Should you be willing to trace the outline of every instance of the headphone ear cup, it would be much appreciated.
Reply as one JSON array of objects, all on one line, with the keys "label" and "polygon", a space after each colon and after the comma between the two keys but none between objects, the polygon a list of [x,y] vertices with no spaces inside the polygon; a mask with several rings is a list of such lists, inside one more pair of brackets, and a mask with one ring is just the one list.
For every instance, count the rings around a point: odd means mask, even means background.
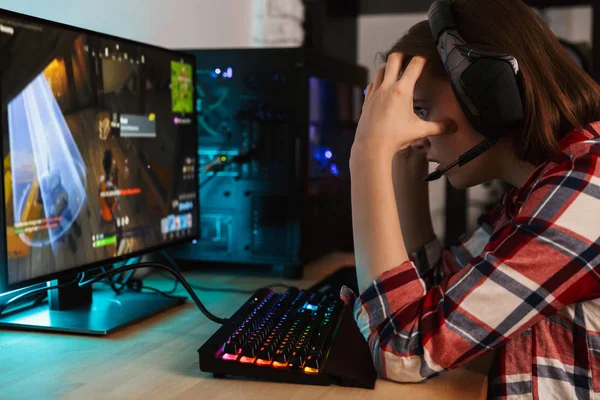
[{"label": "headphone ear cup", "polygon": [[480,114],[479,116],[470,115],[463,109],[468,118],[478,120],[473,124],[476,129],[478,125],[486,127],[486,132],[480,132],[491,138],[498,138],[514,132],[519,129],[524,117],[523,103],[516,77],[510,63],[499,59],[482,57],[477,60],[462,73],[461,80],[465,93],[473,103]]}]

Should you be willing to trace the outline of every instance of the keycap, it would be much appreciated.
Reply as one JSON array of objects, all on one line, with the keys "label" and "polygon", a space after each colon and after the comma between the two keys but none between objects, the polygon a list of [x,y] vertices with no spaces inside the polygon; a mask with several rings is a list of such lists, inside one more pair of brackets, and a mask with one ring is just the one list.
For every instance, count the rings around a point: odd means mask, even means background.
[{"label": "keycap", "polygon": [[287,361],[288,363],[288,357],[289,357],[288,353],[281,352],[281,353],[275,355],[273,360],[275,361],[273,362],[279,362],[285,364]]},{"label": "keycap", "polygon": [[309,356],[307,359],[305,364],[304,365],[305,368],[311,368],[317,370],[321,369],[320,368],[321,359],[313,356]]},{"label": "keycap", "polygon": [[293,352],[289,358],[289,362],[290,366],[301,367],[304,362],[305,356],[297,352]]},{"label": "keycap", "polygon": [[248,357],[253,358],[256,356],[257,352],[257,345],[253,344],[247,344],[243,346],[242,349],[241,355],[244,356]]},{"label": "keycap", "polygon": [[273,353],[274,353],[272,349],[268,347],[264,348],[261,348],[258,353],[257,356],[258,359],[267,360],[271,360],[273,357]]},{"label": "keycap", "polygon": [[237,343],[229,342],[229,341],[225,344],[224,351],[225,353],[232,354],[236,354],[238,350],[238,346]]}]

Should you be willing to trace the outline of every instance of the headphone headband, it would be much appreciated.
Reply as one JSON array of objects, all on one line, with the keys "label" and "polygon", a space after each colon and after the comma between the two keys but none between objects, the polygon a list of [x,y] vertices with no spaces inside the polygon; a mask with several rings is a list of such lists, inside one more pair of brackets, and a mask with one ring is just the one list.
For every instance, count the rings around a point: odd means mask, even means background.
[{"label": "headphone headband", "polygon": [[516,59],[510,55],[506,54],[481,50],[469,45],[458,32],[457,25],[453,16],[450,2],[446,0],[438,0],[433,3],[428,12],[429,25],[441,59],[450,78],[452,89],[465,115],[478,132],[490,139],[496,139],[514,132],[522,126],[524,115],[519,76],[519,65]]},{"label": "headphone headband", "polygon": [[430,7],[428,19],[435,43],[437,45],[442,34],[447,30],[451,29],[456,30],[456,25],[452,13],[450,3],[447,1],[437,1]]}]

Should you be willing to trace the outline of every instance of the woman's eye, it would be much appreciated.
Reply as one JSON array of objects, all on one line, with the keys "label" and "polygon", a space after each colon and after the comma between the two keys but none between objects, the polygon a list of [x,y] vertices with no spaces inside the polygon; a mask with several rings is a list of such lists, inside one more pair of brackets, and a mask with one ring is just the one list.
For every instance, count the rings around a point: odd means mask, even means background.
[{"label": "woman's eye", "polygon": [[414,107],[414,112],[419,118],[424,119],[427,117],[428,112],[425,108],[421,107]]}]

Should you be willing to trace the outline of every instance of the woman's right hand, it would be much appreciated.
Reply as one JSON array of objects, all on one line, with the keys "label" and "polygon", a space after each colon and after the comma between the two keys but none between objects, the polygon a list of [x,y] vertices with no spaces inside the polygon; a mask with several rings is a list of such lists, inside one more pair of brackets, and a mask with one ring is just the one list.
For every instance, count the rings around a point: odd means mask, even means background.
[{"label": "woman's right hand", "polygon": [[402,180],[408,180],[408,183],[413,184],[418,183],[427,184],[421,179],[429,173],[429,162],[426,158],[426,154],[413,146],[409,146],[409,147],[399,152],[393,162],[394,173],[403,176],[398,178]]}]

